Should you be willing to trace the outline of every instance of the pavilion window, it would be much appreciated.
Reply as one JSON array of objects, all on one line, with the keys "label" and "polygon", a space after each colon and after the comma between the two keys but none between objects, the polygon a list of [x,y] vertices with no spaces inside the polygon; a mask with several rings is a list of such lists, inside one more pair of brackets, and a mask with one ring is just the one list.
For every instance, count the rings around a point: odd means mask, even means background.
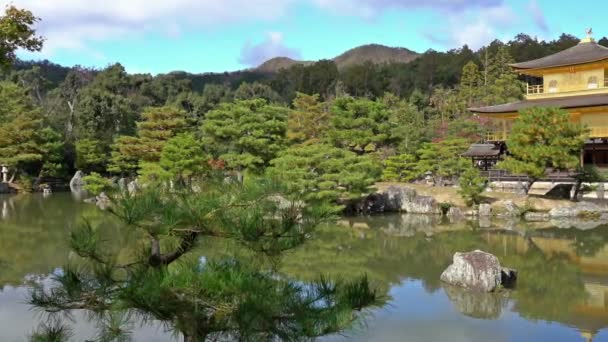
[{"label": "pavilion window", "polygon": [[558,84],[557,80],[551,80],[549,83],[549,87],[548,92],[550,93],[554,93],[558,92]]},{"label": "pavilion window", "polygon": [[599,87],[598,80],[596,76],[591,76],[588,78],[587,87],[589,89],[595,89]]}]

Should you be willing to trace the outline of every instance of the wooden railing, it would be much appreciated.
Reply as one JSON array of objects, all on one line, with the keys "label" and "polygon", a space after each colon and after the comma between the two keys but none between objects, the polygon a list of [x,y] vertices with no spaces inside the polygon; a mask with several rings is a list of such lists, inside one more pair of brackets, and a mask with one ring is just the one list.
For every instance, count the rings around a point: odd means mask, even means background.
[{"label": "wooden railing", "polygon": [[527,95],[532,95],[550,93],[561,93],[573,91],[581,91],[599,89],[604,88],[608,88],[608,78],[604,78],[599,80],[597,85],[594,87],[589,87],[589,84],[585,84],[581,85],[580,84],[574,85],[569,85],[567,84],[563,85],[559,85],[555,88],[555,92],[550,90],[546,93],[543,85],[527,85]]},{"label": "wooden railing", "polygon": [[[529,180],[529,177],[525,175],[521,175],[513,174],[505,170],[495,169],[491,169],[486,171],[480,170],[480,174],[484,177],[491,181],[518,181],[525,182]],[[574,181],[576,176],[575,173],[567,171],[562,171],[548,170],[543,178],[538,181],[563,182],[570,182]]]},{"label": "wooden railing", "polygon": [[589,136],[592,138],[604,138],[608,137],[608,126],[606,127],[591,127],[590,129]]},{"label": "wooden railing", "polygon": [[540,94],[544,93],[544,89],[543,85],[528,85],[527,88],[527,93],[528,95],[533,94]]},{"label": "wooden railing", "polygon": [[495,132],[487,132],[486,135],[486,141],[490,142],[501,141],[506,141],[508,135],[501,131],[497,131]]}]

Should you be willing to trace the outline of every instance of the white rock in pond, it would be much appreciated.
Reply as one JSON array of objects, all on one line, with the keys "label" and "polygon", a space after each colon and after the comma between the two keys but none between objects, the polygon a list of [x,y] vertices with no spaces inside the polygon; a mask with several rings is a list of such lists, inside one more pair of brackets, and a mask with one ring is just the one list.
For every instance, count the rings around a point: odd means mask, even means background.
[{"label": "white rock in pond", "polygon": [[502,268],[497,257],[489,253],[480,250],[476,250],[472,252],[462,253],[456,252],[453,257],[453,262],[441,275],[441,281],[453,285],[458,286],[477,291],[486,292],[492,292],[501,286],[508,287],[512,286],[516,278],[516,271]]},{"label": "white rock in pond", "polygon": [[84,174],[82,171],[78,170],[70,181],[69,185],[71,189],[80,188],[86,184],[83,179],[85,175]]}]

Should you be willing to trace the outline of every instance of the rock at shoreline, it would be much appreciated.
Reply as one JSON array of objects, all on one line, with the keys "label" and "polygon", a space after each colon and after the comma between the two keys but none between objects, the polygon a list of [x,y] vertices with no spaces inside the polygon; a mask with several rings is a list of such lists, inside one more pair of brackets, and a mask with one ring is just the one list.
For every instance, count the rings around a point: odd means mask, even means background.
[{"label": "rock at shoreline", "polygon": [[441,275],[440,280],[451,285],[463,287],[471,290],[483,292],[491,292],[502,286],[511,288],[514,284],[518,273],[514,270],[501,267],[498,258],[492,254],[477,250],[472,252],[462,253],[456,252],[453,257],[453,262]]},{"label": "rock at shoreline", "polygon": [[418,214],[442,214],[441,208],[435,199],[429,196],[421,196],[417,194],[416,190],[405,186],[389,186],[381,195],[384,201],[384,211],[397,211]]},{"label": "rock at shoreline", "polygon": [[480,217],[484,217],[491,216],[492,210],[491,205],[486,203],[482,203],[479,205],[479,209],[478,212]]},{"label": "rock at shoreline", "polygon": [[522,215],[522,210],[511,200],[502,200],[496,202],[491,205],[492,212],[495,216],[510,217],[516,217]]},{"label": "rock at shoreline", "polygon": [[79,170],[78,169],[70,181],[69,185],[71,189],[76,189],[81,188],[86,184],[83,178],[85,176],[83,172]]},{"label": "rock at shoreline", "polygon": [[550,220],[550,214],[546,212],[525,212],[524,217],[525,221],[534,222],[545,222]]},{"label": "rock at shoreline", "polygon": [[570,207],[560,207],[554,208],[549,211],[550,218],[567,218],[582,217],[591,219],[592,218],[600,218],[603,213],[607,213],[608,209],[600,206],[596,204],[588,202],[577,202],[574,206]]}]

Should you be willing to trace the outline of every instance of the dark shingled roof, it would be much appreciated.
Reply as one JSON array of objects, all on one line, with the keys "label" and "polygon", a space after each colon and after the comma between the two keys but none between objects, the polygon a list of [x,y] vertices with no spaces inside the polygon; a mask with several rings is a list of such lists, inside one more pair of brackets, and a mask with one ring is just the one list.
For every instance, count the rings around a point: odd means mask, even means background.
[{"label": "dark shingled roof", "polygon": [[525,62],[511,64],[510,66],[516,69],[522,70],[533,69],[538,69],[563,66],[568,66],[594,62],[608,59],[608,48],[600,45],[595,42],[582,42],[570,48],[548,56],[541,58]]},{"label": "dark shingled roof", "polygon": [[499,147],[493,144],[472,144],[466,152],[462,154],[462,156],[469,157],[494,157],[499,155],[501,151]]},{"label": "dark shingled roof", "polygon": [[469,110],[475,113],[496,114],[517,112],[523,109],[533,107],[556,107],[566,109],[584,107],[591,107],[604,106],[608,105],[608,94],[601,94],[597,95],[588,95],[572,96],[556,98],[550,98],[530,100],[524,100],[516,102],[493,106],[474,108],[469,108]]}]

